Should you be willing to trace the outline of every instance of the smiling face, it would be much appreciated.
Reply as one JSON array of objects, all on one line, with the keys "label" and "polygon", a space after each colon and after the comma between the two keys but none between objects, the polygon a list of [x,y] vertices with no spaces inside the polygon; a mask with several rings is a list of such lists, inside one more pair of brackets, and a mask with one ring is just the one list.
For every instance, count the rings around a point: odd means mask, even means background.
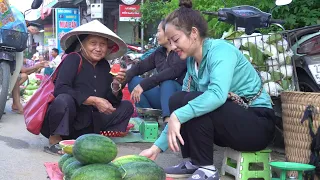
[{"label": "smiling face", "polygon": [[168,40],[166,36],[165,37],[165,33],[163,27],[163,23],[161,22],[158,26],[157,31],[157,35],[156,33],[157,40],[159,45],[163,46],[167,44],[168,44]]},{"label": "smiling face", "polygon": [[178,54],[181,59],[185,59],[189,56],[193,56],[195,52],[197,47],[196,42],[197,38],[196,37],[198,36],[196,31],[194,30],[193,30],[189,33],[187,33],[181,30],[178,30],[175,25],[170,24],[166,24],[165,29],[165,35],[166,35],[168,39],[172,49]]},{"label": "smiling face", "polygon": [[107,39],[99,36],[93,35],[89,35],[84,41],[82,44],[83,44],[83,48],[85,49],[85,53],[83,54],[87,55],[88,60],[92,61],[93,62],[97,62],[103,59],[107,55],[108,47],[107,43]]}]

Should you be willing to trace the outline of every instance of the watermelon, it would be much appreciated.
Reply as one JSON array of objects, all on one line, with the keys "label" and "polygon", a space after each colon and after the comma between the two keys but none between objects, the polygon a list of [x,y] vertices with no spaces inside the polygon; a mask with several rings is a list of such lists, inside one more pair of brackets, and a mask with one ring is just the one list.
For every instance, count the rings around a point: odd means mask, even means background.
[{"label": "watermelon", "polygon": [[67,159],[64,163],[62,167],[62,172],[65,173],[65,171],[68,165],[72,163],[73,162],[77,161],[78,160],[74,157],[70,157],[72,158]]},{"label": "watermelon", "polygon": [[65,146],[67,147],[63,147],[62,149],[64,153],[72,155],[72,151],[73,147],[71,146]]},{"label": "watermelon", "polygon": [[118,150],[117,149],[116,144],[109,138],[101,135],[95,134],[86,134],[77,138],[73,148],[73,156],[80,162],[85,165],[87,164],[102,163],[106,164],[112,161],[117,155]]},{"label": "watermelon", "polygon": [[123,166],[119,168],[120,173],[121,172],[123,180],[165,180],[166,178],[166,174],[162,168],[156,164],[152,162],[132,162],[122,165]]},{"label": "watermelon", "polygon": [[62,140],[64,141],[60,141],[59,144],[61,148],[68,146],[73,146],[75,142],[75,140]]},{"label": "watermelon", "polygon": [[61,157],[58,162],[59,169],[62,171],[62,169],[64,162],[68,159],[72,157],[72,155],[66,154],[65,154],[62,156]]},{"label": "watermelon", "polygon": [[116,167],[105,164],[92,164],[81,167],[76,171],[75,171],[71,178],[71,180],[122,180],[121,175],[121,174],[117,168]]},{"label": "watermelon", "polygon": [[75,161],[73,162],[68,165],[67,166],[65,169],[64,176],[65,174],[66,179],[70,179],[75,172],[80,168],[83,166],[79,161]]},{"label": "watermelon", "polygon": [[132,162],[148,162],[153,163],[155,162],[150,159],[144,156],[134,155],[125,155],[127,156],[122,156],[115,159],[112,163],[119,168],[122,165]]},{"label": "watermelon", "polygon": [[75,140],[63,140],[65,141],[60,141],[59,144],[63,151],[68,154],[72,154],[72,150],[75,142]]},{"label": "watermelon", "polygon": [[113,74],[111,75],[116,76],[120,70],[121,67],[120,64],[113,64],[112,69],[111,67],[110,74]]}]

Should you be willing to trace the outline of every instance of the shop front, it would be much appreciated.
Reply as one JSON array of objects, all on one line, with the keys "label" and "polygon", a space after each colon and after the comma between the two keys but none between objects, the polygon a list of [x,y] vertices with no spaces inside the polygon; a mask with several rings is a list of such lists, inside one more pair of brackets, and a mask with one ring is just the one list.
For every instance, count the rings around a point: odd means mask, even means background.
[{"label": "shop front", "polygon": [[61,54],[63,52],[60,47],[60,40],[63,35],[76,27],[80,26],[80,6],[72,3],[73,0],[65,1],[67,0],[44,0],[42,5],[38,10],[37,8],[37,13],[32,13],[37,15],[36,21],[44,26],[44,32],[37,35],[33,38],[38,47],[34,48],[42,54],[48,54],[53,48],[57,48]]}]

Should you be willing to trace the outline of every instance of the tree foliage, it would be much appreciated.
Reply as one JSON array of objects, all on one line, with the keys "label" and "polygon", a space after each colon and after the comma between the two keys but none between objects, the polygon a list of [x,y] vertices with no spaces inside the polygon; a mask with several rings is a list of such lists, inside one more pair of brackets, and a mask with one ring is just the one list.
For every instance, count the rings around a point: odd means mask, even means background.
[{"label": "tree foliage", "polygon": [[[274,0],[193,0],[193,8],[200,11],[216,11],[221,8],[225,7],[229,7],[241,5],[251,5],[257,7],[263,11],[268,12],[272,9],[272,14],[274,19],[283,19],[287,22],[285,25],[286,29],[293,29],[297,28],[311,25],[320,24],[320,0],[294,0],[291,4],[284,6],[279,7],[275,7]],[[178,8],[178,4],[179,0],[164,1],[158,0],[153,1],[148,0],[141,6],[142,20],[145,24],[154,24],[167,15],[175,9]],[[232,26],[217,21],[217,18],[208,16],[204,16],[208,22],[209,30],[209,35],[213,37],[220,37],[223,32],[228,30]]]}]

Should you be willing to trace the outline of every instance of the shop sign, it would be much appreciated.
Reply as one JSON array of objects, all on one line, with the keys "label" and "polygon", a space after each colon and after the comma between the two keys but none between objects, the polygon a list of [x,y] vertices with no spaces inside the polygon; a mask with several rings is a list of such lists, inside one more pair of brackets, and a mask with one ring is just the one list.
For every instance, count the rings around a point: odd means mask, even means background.
[{"label": "shop sign", "polygon": [[129,5],[131,6],[125,5],[119,5],[119,21],[140,21],[141,17],[140,9],[140,5]]},{"label": "shop sign", "polygon": [[72,30],[80,25],[80,14],[79,9],[75,8],[58,8],[54,9],[56,10],[56,24],[55,22],[56,28],[55,26],[56,31],[56,35],[57,49],[59,49],[59,51],[62,51],[60,45],[60,41],[63,35]]}]

